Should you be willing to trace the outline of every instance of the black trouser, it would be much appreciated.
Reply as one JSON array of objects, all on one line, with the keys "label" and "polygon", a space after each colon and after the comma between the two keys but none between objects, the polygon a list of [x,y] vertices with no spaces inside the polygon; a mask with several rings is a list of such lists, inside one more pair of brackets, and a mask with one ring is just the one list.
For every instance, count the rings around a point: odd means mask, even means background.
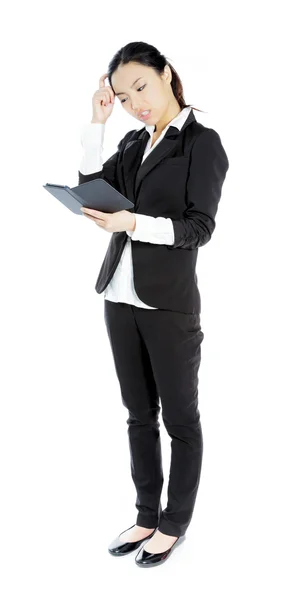
[{"label": "black trouser", "polygon": [[[129,411],[128,426],[131,472],[137,493],[136,506],[138,512],[136,524],[149,528],[158,527],[160,532],[174,536],[182,536],[190,523],[195,503],[200,478],[203,450],[203,442],[198,403],[198,373],[201,357],[201,343],[204,337],[201,327],[199,314],[187,314],[161,309],[151,310],[121,302],[117,303],[104,299],[104,315],[117,375],[120,385],[122,402]],[[167,507],[162,511],[161,496],[163,477],[159,423],[158,418],[160,409],[159,398],[160,396],[163,422],[171,439],[171,461],[167,497]]]}]

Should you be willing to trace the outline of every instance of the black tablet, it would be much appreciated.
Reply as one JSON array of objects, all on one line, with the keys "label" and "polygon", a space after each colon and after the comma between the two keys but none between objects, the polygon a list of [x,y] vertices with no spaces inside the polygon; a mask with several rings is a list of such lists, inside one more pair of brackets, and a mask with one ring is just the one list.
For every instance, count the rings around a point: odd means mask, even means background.
[{"label": "black tablet", "polygon": [[84,207],[109,213],[113,213],[122,210],[128,210],[134,207],[133,203],[102,178],[98,178],[71,188],[65,185],[46,183],[43,187],[54,196],[71,211],[76,214],[83,216],[83,212],[79,208]]}]

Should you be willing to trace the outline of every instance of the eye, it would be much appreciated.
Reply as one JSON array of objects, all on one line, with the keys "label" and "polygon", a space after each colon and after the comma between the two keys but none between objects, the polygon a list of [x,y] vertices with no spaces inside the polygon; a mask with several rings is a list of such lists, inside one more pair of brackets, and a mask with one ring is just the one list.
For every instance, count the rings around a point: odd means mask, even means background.
[{"label": "eye", "polygon": [[[145,86],[146,88],[146,84],[144,84],[144,85],[137,89],[137,91],[139,91],[143,89]],[[123,103],[127,100],[125,99],[120,101],[122,102],[120,103]]]}]

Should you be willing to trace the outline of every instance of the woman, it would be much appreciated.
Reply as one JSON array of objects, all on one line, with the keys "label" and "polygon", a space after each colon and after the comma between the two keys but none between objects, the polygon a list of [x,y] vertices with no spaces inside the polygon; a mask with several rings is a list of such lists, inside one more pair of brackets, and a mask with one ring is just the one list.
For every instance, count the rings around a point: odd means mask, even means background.
[{"label": "woman", "polygon": [[[175,70],[155,47],[145,43],[138,42],[128,44],[117,52],[110,64],[108,72],[100,78],[100,86],[93,96],[93,118],[83,131],[82,142],[84,153],[78,174],[80,184],[101,177],[134,203],[134,208],[111,214],[84,208],[82,213],[112,235],[96,284],[97,293],[104,291],[105,320],[124,405],[128,411],[128,430],[132,477],[137,491],[136,507],[138,511],[136,523],[113,540],[108,549],[115,556],[125,555],[142,545],[135,561],[138,566],[147,567],[162,564],[183,539],[193,513],[202,465],[203,443],[198,402],[198,373],[201,355],[201,344],[204,337],[200,323],[201,302],[195,270],[198,248],[209,241],[215,227],[215,217],[223,183],[229,166],[228,159],[217,132],[197,122],[191,107],[185,104],[180,80]],[[129,131],[118,144],[118,151],[102,165],[101,154],[105,124],[112,112],[117,97],[126,111],[145,125],[141,128]],[[160,396],[163,421],[171,440],[171,461],[167,507],[162,511],[160,498],[163,484],[159,420]],[[104,81],[107,75],[110,85],[106,87]]]}]

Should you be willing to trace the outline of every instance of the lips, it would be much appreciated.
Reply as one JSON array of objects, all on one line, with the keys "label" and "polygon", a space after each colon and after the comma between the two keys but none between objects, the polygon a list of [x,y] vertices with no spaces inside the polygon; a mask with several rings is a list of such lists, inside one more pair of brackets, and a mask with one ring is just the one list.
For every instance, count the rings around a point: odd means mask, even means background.
[{"label": "lips", "polygon": [[[143,112],[144,112],[146,111],[142,111],[138,113],[138,117],[141,117]],[[149,110],[148,112],[150,112]]]}]

